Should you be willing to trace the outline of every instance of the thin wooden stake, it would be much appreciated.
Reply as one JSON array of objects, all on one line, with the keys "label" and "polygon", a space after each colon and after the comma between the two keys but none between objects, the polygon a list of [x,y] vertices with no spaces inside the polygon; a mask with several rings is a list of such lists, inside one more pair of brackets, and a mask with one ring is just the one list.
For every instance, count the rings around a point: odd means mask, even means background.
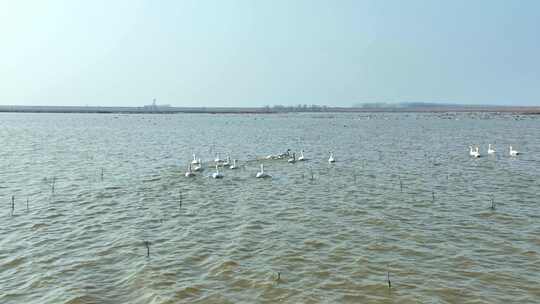
[{"label": "thin wooden stake", "polygon": [[51,188],[53,195],[55,191],[55,185],[56,177],[53,177],[53,179]]},{"label": "thin wooden stake", "polygon": [[145,241],[145,245],[147,249],[147,258],[151,257],[150,256],[150,245],[149,241]]}]

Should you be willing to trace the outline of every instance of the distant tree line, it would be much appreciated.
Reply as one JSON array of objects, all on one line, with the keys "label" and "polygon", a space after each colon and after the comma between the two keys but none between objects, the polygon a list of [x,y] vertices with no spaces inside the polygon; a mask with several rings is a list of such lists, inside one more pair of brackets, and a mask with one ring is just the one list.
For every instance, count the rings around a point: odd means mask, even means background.
[{"label": "distant tree line", "polygon": [[404,102],[394,103],[376,102],[371,103],[365,103],[357,104],[353,107],[362,108],[375,108],[373,109],[380,108],[422,108],[443,107],[463,107],[463,105],[459,105],[447,103],[439,103],[417,102]]},{"label": "distant tree line", "polygon": [[319,106],[321,105],[315,105],[299,104],[295,106],[290,106],[278,105],[268,106],[268,105],[264,107],[266,112],[324,112],[328,110],[328,107],[325,105]]}]

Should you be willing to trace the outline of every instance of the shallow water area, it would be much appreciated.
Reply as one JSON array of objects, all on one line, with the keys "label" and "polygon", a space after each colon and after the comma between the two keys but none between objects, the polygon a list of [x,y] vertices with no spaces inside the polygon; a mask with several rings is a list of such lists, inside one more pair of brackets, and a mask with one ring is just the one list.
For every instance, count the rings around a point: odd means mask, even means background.
[{"label": "shallow water area", "polygon": [[[487,113],[414,114],[370,113],[343,114],[329,113],[234,115],[11,114],[0,114],[0,281],[0,303],[273,303],[526,303],[540,303],[540,116]],[[221,169],[224,179],[212,179],[212,162],[216,153],[238,159],[239,170]],[[290,164],[285,160],[262,160],[266,155],[280,153],[289,148],[294,151],[304,150],[307,161]],[[203,160],[204,171],[189,179],[183,176],[194,152]],[[467,147],[480,144],[481,158],[470,158]],[[254,178],[262,162],[271,179]],[[515,158],[507,155],[510,144],[523,153]],[[489,142],[497,149],[496,155],[486,155]],[[337,162],[328,164],[329,150],[334,152]]]}]

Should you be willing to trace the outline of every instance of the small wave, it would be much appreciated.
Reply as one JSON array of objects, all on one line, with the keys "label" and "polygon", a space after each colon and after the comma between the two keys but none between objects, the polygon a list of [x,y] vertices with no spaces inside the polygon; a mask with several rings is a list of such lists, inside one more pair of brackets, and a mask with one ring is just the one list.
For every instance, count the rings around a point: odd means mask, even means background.
[{"label": "small wave", "polygon": [[23,257],[16,257],[12,260],[7,262],[2,265],[2,268],[13,268],[18,266],[24,263],[25,258]]},{"label": "small wave", "polygon": [[161,179],[161,177],[154,177],[156,178],[151,178],[142,180],[142,182],[146,183],[150,182],[154,182],[162,180]]},{"label": "small wave", "polygon": [[108,186],[103,189],[108,190],[118,190],[123,188],[119,186],[118,186]]},{"label": "small wave", "polygon": [[190,286],[186,287],[179,291],[175,293],[174,299],[183,300],[190,299],[194,299],[201,296],[203,292],[202,288],[198,286],[194,285],[196,286]]},{"label": "small wave", "polygon": [[42,223],[37,223],[39,224],[34,224],[31,228],[31,230],[39,230],[37,229],[47,228],[48,226],[48,224]]},{"label": "small wave", "polygon": [[214,275],[228,275],[232,274],[233,270],[240,266],[237,262],[230,260],[227,261],[225,261],[214,267],[210,270],[210,273]]},{"label": "small wave", "polygon": [[322,241],[313,239],[309,239],[311,240],[306,240],[304,241],[304,245],[312,247],[318,249],[323,247],[327,244]]},{"label": "small wave", "polygon": [[81,296],[77,296],[68,300],[69,301],[64,302],[64,304],[89,304],[104,303],[108,303],[103,299],[99,299],[95,297],[87,295],[83,295]]}]

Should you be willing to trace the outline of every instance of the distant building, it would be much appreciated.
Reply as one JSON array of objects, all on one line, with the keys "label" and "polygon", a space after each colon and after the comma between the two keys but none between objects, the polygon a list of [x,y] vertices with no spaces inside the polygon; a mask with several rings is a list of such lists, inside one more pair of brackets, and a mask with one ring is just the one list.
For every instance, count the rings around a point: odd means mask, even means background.
[{"label": "distant building", "polygon": [[154,97],[153,102],[151,105],[145,105],[144,108],[145,111],[152,112],[168,110],[170,107],[171,109],[171,105],[167,104],[163,105],[158,105],[156,104],[156,100]]}]

